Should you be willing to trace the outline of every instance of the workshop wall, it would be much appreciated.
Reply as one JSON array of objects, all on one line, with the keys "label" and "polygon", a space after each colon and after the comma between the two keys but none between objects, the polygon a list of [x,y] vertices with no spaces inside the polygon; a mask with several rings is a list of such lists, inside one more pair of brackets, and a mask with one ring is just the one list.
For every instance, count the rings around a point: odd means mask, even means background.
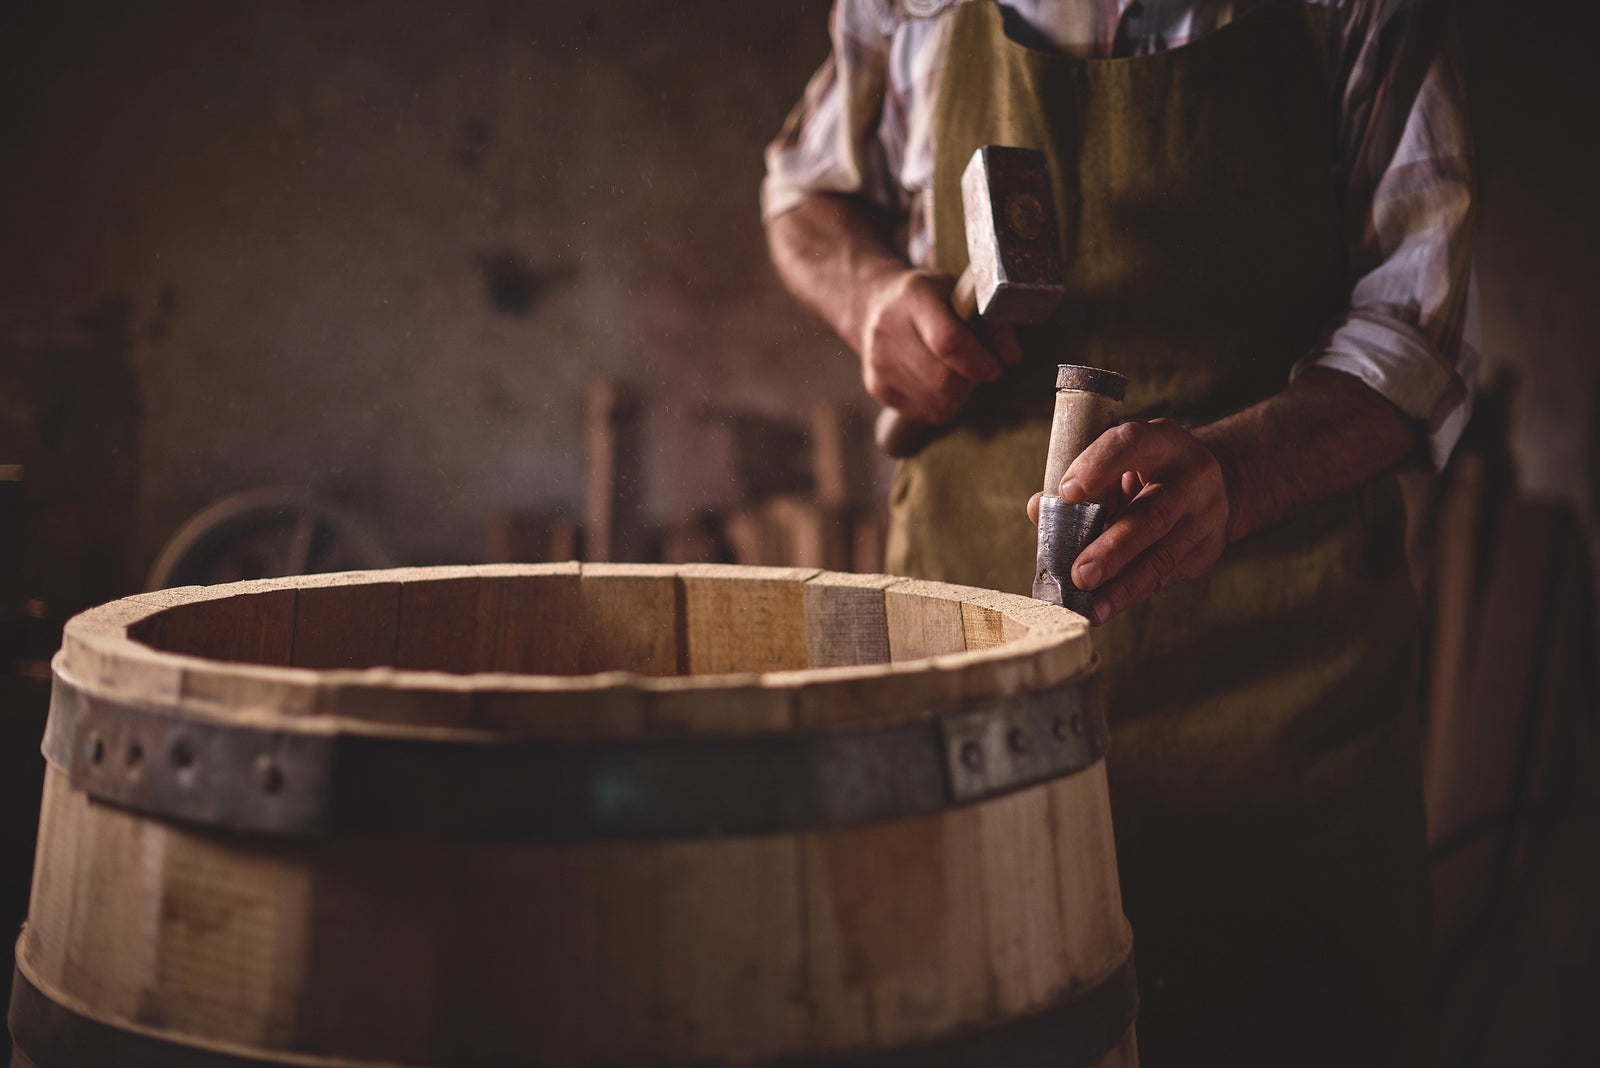
[{"label": "workshop wall", "polygon": [[857,391],[854,359],[792,306],[767,267],[758,218],[760,152],[826,50],[826,3],[647,3],[163,2],[29,4],[0,19],[3,165],[0,169],[0,348],[8,362],[61,366],[49,352],[93,350],[73,376],[84,395],[109,391],[137,415],[119,447],[137,460],[120,485],[133,504],[96,517],[133,581],[182,519],[226,492],[270,483],[306,486],[365,519],[401,563],[481,560],[489,513],[502,508],[581,509],[583,486],[583,394],[589,380],[606,374],[639,383],[652,403],[643,484],[648,515],[671,519],[733,493],[725,433],[694,418],[700,404],[805,417],[811,405]]},{"label": "workshop wall", "polygon": [[1462,5],[1479,183],[1476,265],[1481,303],[1481,395],[1473,424],[1421,517],[1429,615],[1425,684],[1428,729],[1425,770],[1434,869],[1438,1053],[1450,1068],[1559,1066],[1600,1063],[1600,1034],[1591,1011],[1600,991],[1600,653],[1594,561],[1600,548],[1600,362],[1595,359],[1593,294],[1600,279],[1600,202],[1592,193],[1600,146],[1581,132],[1592,127],[1600,81],[1588,45],[1600,30],[1593,4],[1560,0],[1532,12],[1502,0],[1470,0]]},{"label": "workshop wall", "polygon": [[1593,536],[1600,533],[1600,361],[1595,360],[1594,287],[1600,276],[1600,200],[1594,193],[1595,174],[1600,173],[1600,142],[1583,132],[1593,128],[1600,75],[1586,45],[1600,29],[1600,16],[1580,0],[1560,0],[1535,21],[1516,17],[1514,4],[1478,0],[1470,6],[1468,52],[1474,131],[1479,160],[1480,222],[1476,246],[1483,320],[1483,383],[1504,383],[1509,393],[1511,450],[1521,488],[1531,496],[1570,503]]}]

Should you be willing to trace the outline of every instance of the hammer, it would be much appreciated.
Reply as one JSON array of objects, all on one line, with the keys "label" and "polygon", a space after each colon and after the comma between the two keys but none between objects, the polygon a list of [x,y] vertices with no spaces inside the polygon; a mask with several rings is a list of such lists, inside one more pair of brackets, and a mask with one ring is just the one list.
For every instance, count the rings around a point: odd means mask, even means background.
[{"label": "hammer", "polygon": [[[961,189],[969,260],[950,297],[955,316],[968,325],[980,317],[988,321],[1035,324],[1049,319],[1064,293],[1056,215],[1044,154],[1036,150],[992,145],[978,148],[962,174]],[[913,421],[888,407],[878,416],[876,441],[886,454],[897,459],[915,455],[939,430]]]}]

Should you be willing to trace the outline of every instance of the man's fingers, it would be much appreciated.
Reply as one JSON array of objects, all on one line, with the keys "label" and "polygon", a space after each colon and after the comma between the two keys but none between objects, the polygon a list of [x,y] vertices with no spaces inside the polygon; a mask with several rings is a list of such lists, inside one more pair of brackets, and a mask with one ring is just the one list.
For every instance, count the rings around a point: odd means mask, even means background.
[{"label": "man's fingers", "polygon": [[914,325],[917,333],[930,356],[972,384],[991,381],[1001,377],[1002,367],[998,358],[982,345],[974,333],[953,314],[947,305],[941,303],[918,307],[914,313]]},{"label": "man's fingers", "polygon": [[1005,366],[1014,366],[1021,362],[1023,353],[1014,328],[1011,324],[1002,322],[985,322],[985,330],[989,348]]},{"label": "man's fingers", "polygon": [[945,422],[955,414],[970,394],[972,385],[925,355],[920,358],[902,349],[891,354],[882,352],[865,368],[864,379],[868,393],[876,400],[917,422],[936,425]]},{"label": "man's fingers", "polygon": [[864,329],[862,346],[863,378],[870,395],[915,421],[936,424],[947,422],[959,412],[977,384],[998,379],[1003,372],[1002,357],[1008,362],[1020,361],[1021,353],[1010,327],[996,327],[993,336],[1001,357],[990,351],[950,309],[949,297],[955,278],[934,272],[907,271],[875,303]]},{"label": "man's fingers", "polygon": [[922,413],[918,418],[924,422],[942,424],[954,416],[972,393],[973,384],[944,365],[930,358],[924,353],[907,353],[903,365],[903,377],[916,381],[916,405]]},{"label": "man's fingers", "polygon": [[1027,506],[1027,513],[1031,522],[1036,526],[1038,526],[1042,496],[1042,492],[1036,492],[1029,500]]},{"label": "man's fingers", "polygon": [[1126,609],[1147,599],[1177,580],[1190,577],[1204,570],[1204,566],[1194,566],[1211,535],[1199,521],[1187,520],[1149,547],[1119,576],[1094,597],[1091,607],[1091,620],[1096,624],[1103,623]]},{"label": "man's fingers", "polygon": [[1132,471],[1128,471],[1123,473],[1120,483],[1120,499],[1123,506],[1137,497],[1143,488],[1137,473]]},{"label": "man's fingers", "polygon": [[1156,485],[1130,503],[1125,511],[1085,548],[1074,563],[1072,577],[1075,585],[1086,591],[1094,590],[1107,580],[1116,577],[1135,560],[1171,532],[1182,515],[1177,492],[1173,487]]},{"label": "man's fingers", "polygon": [[1071,504],[1096,499],[1109,488],[1120,483],[1125,472],[1137,472],[1144,482],[1154,481],[1153,475],[1187,455],[1188,441],[1185,432],[1174,426],[1134,422],[1119,425],[1104,432],[1069,465],[1062,482],[1061,497]]}]

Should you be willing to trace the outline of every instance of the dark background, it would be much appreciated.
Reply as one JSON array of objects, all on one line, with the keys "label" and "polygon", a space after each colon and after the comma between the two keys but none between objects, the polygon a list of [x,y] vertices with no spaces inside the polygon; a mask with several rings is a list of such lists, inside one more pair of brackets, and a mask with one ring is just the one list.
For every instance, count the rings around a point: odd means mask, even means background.
[{"label": "dark background", "polygon": [[[399,564],[481,561],[493,516],[511,509],[580,516],[585,493],[585,391],[600,376],[634,383],[645,400],[638,492],[655,524],[741,504],[737,433],[708,409],[804,422],[815,406],[859,397],[854,357],[789,303],[766,263],[756,204],[763,149],[826,50],[826,2],[552,4],[151,0],[147,3],[21,3],[0,14],[0,463],[24,466],[22,546],[4,546],[1,622],[21,645],[0,699],[0,909],[8,934],[20,918],[37,792],[42,662],[72,611],[138,589],[158,549],[188,516],[227,493],[267,484],[297,487],[358,517]],[[1480,179],[1481,407],[1457,462],[1442,478],[1414,477],[1416,576],[1430,608],[1430,802],[1441,876],[1440,1026],[1451,1064],[1595,1064],[1597,965],[1592,554],[1600,527],[1600,370],[1592,324],[1600,262],[1597,32],[1587,4],[1461,3]]]}]

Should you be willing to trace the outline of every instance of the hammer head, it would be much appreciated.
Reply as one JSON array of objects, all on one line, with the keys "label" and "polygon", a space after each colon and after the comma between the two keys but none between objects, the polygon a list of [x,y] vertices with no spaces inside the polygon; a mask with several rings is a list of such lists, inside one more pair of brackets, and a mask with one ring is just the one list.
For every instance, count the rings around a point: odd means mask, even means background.
[{"label": "hammer head", "polygon": [[1018,323],[1040,323],[1050,318],[1064,292],[1056,213],[1044,154],[1036,150],[992,145],[977,150],[963,173],[961,184],[969,262],[980,316],[988,320]]}]

